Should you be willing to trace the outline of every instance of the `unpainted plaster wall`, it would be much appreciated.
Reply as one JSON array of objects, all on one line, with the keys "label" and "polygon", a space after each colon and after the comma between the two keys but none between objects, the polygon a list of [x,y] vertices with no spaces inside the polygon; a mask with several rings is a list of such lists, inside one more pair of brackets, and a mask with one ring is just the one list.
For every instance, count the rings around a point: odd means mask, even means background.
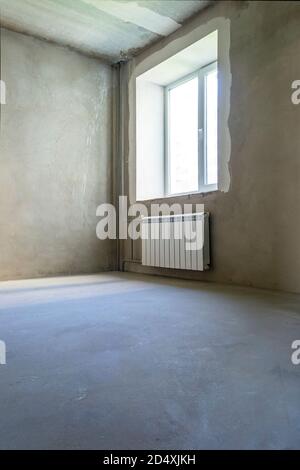
[{"label": "unpainted plaster wall", "polygon": [[[230,185],[227,191],[195,196],[188,198],[170,198],[169,202],[205,203],[205,207],[211,214],[212,267],[209,272],[199,273],[142,267],[140,263],[141,257],[141,245],[139,241],[123,243],[123,263],[126,270],[157,273],[204,280],[240,284],[289,291],[300,292],[300,157],[300,107],[291,103],[291,83],[300,77],[300,10],[298,2],[230,2],[217,2],[212,8],[200,14],[180,30],[143,53],[126,67],[127,80],[123,80],[125,89],[137,68],[146,63],[151,67],[156,64],[158,59],[165,60],[166,52],[173,53],[180,41],[185,44],[185,37],[199,27],[216,18],[222,18],[230,21],[230,66],[232,77],[230,96],[230,111],[228,122],[231,144],[231,152],[229,164]],[[130,195],[134,193],[135,168],[131,165],[135,149],[130,122],[134,122],[134,97],[127,88],[127,105],[124,111],[128,118],[123,120],[129,124],[125,132],[124,147],[124,159],[127,170],[124,182],[124,192]]]},{"label": "unpainted plaster wall", "polygon": [[47,276],[59,274],[93,272],[115,268],[115,241],[101,241],[96,238],[96,207],[103,202],[110,202],[112,197],[111,172],[111,125],[112,69],[99,61],[46,42],[2,29],[1,34],[1,77],[6,83],[8,104],[1,106],[0,172],[0,280]]}]

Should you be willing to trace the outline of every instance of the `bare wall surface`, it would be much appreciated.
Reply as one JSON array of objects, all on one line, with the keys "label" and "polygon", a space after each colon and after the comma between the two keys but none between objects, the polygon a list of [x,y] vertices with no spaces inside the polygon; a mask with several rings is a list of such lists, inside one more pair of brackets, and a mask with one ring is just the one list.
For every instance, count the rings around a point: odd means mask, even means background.
[{"label": "bare wall surface", "polygon": [[42,41],[2,29],[1,34],[1,77],[7,84],[7,104],[1,107],[0,180],[0,279],[10,279],[36,277],[58,274],[93,272],[115,268],[115,243],[96,239],[96,209],[99,203],[111,201],[111,115],[112,69],[97,60]]},{"label": "bare wall surface", "polygon": [[[300,141],[299,137],[300,119],[300,107],[291,103],[291,83],[300,78],[300,11],[299,2],[219,2],[211,8],[198,15],[193,21],[136,58],[127,68],[129,79],[137,68],[148,62],[150,68],[160,58],[164,60],[167,52],[174,55],[179,40],[184,46],[186,37],[199,27],[217,18],[230,20],[230,66],[232,77],[230,96],[230,112],[228,121],[231,143],[231,152],[229,164],[230,186],[227,192],[219,192],[187,198],[171,198],[168,202],[205,203],[205,209],[211,212],[212,270],[204,273],[188,273],[180,271],[148,269],[147,272],[193,277],[198,279],[231,283],[289,291],[300,292],[300,218],[299,214],[300,196]],[[125,269],[142,272],[147,269],[140,266],[141,244],[128,242],[123,251],[123,260],[130,260],[135,262],[125,262]],[[125,162],[134,152],[133,143],[136,137],[130,132],[130,123],[125,138]],[[129,164],[125,183],[127,194],[133,194],[135,171]],[[134,121],[134,100],[129,91],[126,122]]]}]

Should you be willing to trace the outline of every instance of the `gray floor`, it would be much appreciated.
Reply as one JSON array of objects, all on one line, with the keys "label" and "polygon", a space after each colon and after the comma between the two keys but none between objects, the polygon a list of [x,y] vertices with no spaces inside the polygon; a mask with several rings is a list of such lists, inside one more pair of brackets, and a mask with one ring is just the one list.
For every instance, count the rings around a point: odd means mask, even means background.
[{"label": "gray floor", "polygon": [[300,448],[300,367],[291,363],[291,342],[300,338],[300,296],[247,289],[129,275],[118,273],[34,281],[0,283],[0,338],[7,344],[7,366],[0,366],[0,449],[149,449]]}]

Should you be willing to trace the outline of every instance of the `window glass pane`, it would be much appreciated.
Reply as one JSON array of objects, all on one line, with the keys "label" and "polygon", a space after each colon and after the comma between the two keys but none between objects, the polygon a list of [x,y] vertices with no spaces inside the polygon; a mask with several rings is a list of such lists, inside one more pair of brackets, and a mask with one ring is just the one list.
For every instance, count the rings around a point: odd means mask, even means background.
[{"label": "window glass pane", "polygon": [[205,82],[206,84],[206,150],[206,184],[216,184],[217,182],[217,138],[217,113],[218,91],[217,69],[207,74]]},{"label": "window glass pane", "polygon": [[169,91],[169,176],[170,186],[169,191],[173,194],[194,191],[198,191],[198,77],[196,77],[170,90]]}]

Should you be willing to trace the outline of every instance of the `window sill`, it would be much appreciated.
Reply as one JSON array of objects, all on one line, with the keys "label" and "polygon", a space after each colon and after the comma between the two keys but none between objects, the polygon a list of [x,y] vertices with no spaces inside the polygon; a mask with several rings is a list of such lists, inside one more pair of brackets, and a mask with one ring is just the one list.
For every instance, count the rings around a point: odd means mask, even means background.
[{"label": "window sill", "polygon": [[191,199],[197,197],[204,197],[212,195],[221,191],[217,188],[214,189],[210,189],[206,191],[198,191],[186,193],[170,194],[168,194],[147,199],[139,199],[135,201],[138,203],[152,203],[160,201],[173,200]]}]

